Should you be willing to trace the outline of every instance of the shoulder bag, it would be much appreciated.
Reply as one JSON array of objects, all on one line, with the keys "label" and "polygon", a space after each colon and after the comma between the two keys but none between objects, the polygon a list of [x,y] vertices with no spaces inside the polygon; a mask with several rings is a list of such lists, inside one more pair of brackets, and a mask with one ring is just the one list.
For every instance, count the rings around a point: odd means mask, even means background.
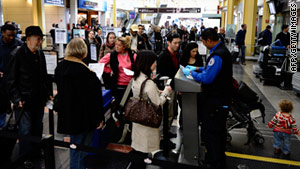
[{"label": "shoulder bag", "polygon": [[157,128],[160,126],[162,119],[162,110],[160,105],[156,105],[152,103],[150,99],[145,100],[143,97],[143,91],[147,80],[151,80],[148,77],[142,84],[140,90],[139,98],[137,98],[131,97],[128,101],[125,107],[125,114],[124,116],[126,120],[144,125],[150,127]]}]

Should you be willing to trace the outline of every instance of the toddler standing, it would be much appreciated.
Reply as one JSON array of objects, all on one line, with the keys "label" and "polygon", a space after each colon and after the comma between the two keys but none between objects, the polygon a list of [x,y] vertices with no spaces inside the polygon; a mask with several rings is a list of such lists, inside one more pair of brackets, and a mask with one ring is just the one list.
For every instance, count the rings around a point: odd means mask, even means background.
[{"label": "toddler standing", "polygon": [[291,113],[293,109],[293,105],[291,101],[287,100],[282,100],[279,104],[280,110],[281,111],[276,113],[276,114],[268,124],[267,127],[272,128],[274,127],[273,131],[274,133],[274,145],[273,143],[274,150],[274,154],[280,154],[281,152],[281,146],[282,144],[282,149],[283,155],[288,156],[290,155],[290,143],[291,145],[290,137],[291,133],[296,134],[299,136],[299,131],[296,125],[296,123],[295,119],[291,114]]}]

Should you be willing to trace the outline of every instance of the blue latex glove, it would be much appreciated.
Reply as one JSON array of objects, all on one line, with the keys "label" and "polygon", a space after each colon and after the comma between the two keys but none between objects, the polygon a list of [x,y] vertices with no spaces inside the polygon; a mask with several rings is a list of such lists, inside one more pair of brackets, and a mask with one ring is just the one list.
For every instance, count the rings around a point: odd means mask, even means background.
[{"label": "blue latex glove", "polygon": [[187,68],[183,68],[182,70],[185,76],[189,76],[191,71],[191,70]]},{"label": "blue latex glove", "polygon": [[196,68],[197,67],[188,65],[184,68],[187,68],[193,71],[197,70],[196,69]]}]

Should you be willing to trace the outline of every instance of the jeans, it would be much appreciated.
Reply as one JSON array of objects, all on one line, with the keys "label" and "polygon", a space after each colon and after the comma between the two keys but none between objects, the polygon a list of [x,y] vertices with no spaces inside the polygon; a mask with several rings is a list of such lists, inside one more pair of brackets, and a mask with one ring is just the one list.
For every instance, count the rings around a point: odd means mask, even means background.
[{"label": "jeans", "polygon": [[[19,123],[19,134],[21,135],[42,137],[43,127],[43,125],[44,107],[42,106],[34,105],[36,106],[29,106],[31,107],[25,105],[25,107]],[[38,145],[29,141],[20,140],[19,144],[20,148],[20,152],[19,150],[20,155],[30,152],[35,147],[33,146],[38,146]],[[36,153],[31,153],[31,158],[39,158],[40,154],[40,152],[34,152]],[[20,112],[20,109],[19,109],[17,110],[16,111],[16,116],[17,118]]]},{"label": "jeans", "polygon": [[[282,150],[284,154],[286,154],[290,153],[290,146],[291,142],[290,138],[290,134],[289,134],[282,132],[274,132],[274,142],[273,147],[277,149],[280,149],[281,145],[282,144]],[[283,145],[282,143],[283,142]]]},{"label": "jeans", "polygon": [[264,57],[264,53],[262,51],[265,46],[261,46],[260,50],[261,48],[260,53],[260,54],[258,58],[258,62],[263,62]]},{"label": "jeans", "polygon": [[0,114],[0,128],[4,128],[5,127],[6,119],[6,113],[2,113],[4,114]]},{"label": "jeans", "polygon": [[[70,150],[70,169],[86,169],[84,162],[84,158],[88,155],[88,152],[79,151],[71,149]],[[89,146],[91,145],[93,140],[94,130],[91,131],[86,133],[85,133],[74,135],[70,135],[70,142],[74,144],[79,144],[87,146]]]},{"label": "jeans", "polygon": [[239,52],[240,50],[242,54],[241,57],[241,62],[244,63],[245,61],[245,47],[246,49],[245,45],[241,45],[243,46],[239,46]]}]

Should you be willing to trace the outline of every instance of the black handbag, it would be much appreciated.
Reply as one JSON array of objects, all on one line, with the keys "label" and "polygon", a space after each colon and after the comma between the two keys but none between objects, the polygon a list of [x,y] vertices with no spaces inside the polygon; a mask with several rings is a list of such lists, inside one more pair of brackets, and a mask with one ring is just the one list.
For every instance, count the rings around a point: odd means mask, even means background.
[{"label": "black handbag", "polygon": [[162,119],[162,111],[161,106],[158,106],[152,103],[150,99],[146,100],[143,99],[143,91],[147,80],[151,80],[152,79],[148,78],[142,83],[140,90],[139,98],[131,97],[128,101],[125,107],[125,114],[124,116],[126,120],[144,125],[150,127],[157,128],[160,126]]},{"label": "black handbag", "polygon": [[[17,140],[17,138],[5,137],[1,136],[0,141],[0,151],[1,149],[0,158],[0,168],[6,168],[5,166],[9,164],[11,160],[10,159],[11,156]],[[12,111],[8,114],[9,116],[8,120],[4,129],[2,130],[6,133],[1,133],[1,135],[9,133],[13,133],[17,134],[18,132],[18,125],[22,115],[24,111],[24,107],[20,109],[18,114],[16,115],[15,113],[17,112],[13,111]]]}]

